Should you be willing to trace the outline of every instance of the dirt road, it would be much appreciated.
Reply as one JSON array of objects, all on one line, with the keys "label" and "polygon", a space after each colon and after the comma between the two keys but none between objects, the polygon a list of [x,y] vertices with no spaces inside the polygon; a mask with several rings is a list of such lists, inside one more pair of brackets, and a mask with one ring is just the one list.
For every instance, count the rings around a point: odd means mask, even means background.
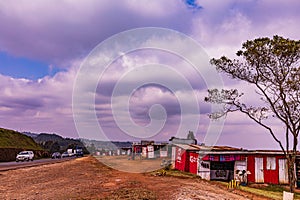
[{"label": "dirt road", "polygon": [[56,159],[47,158],[49,159],[41,159],[32,161],[16,162],[15,161],[9,162],[1,162],[0,165],[0,172],[14,169],[24,168],[32,166],[38,166],[40,165],[54,163],[67,161],[71,159],[74,159],[74,157],[66,157],[68,158]]},{"label": "dirt road", "polygon": [[119,171],[109,168],[101,163],[96,159],[92,157],[85,157],[72,160],[67,162],[51,164],[15,170],[0,172],[0,199],[129,199],[207,199],[205,200],[214,199],[222,200],[229,199],[250,199],[263,200],[263,198],[246,193],[238,190],[232,191],[228,191],[225,187],[202,180],[197,178],[191,179],[162,176],[154,176],[149,174],[133,173],[128,173]]}]

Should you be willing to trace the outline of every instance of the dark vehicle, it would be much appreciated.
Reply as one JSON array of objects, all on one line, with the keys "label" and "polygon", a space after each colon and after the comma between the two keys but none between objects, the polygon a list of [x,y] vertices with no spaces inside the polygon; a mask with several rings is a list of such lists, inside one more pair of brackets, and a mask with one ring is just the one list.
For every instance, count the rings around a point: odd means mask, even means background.
[{"label": "dark vehicle", "polygon": [[63,152],[61,156],[61,158],[68,157],[69,157],[69,153],[67,152]]},{"label": "dark vehicle", "polygon": [[61,158],[62,156],[60,152],[54,152],[51,157],[52,159]]},{"label": "dark vehicle", "polygon": [[74,151],[75,152],[75,156],[78,157],[82,157],[83,155],[83,149],[81,147],[77,147]]}]

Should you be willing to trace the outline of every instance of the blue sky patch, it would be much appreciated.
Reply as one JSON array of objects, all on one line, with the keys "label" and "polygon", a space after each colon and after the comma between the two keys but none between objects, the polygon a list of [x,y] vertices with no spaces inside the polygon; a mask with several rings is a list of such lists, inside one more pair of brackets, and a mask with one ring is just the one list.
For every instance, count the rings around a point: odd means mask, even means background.
[{"label": "blue sky patch", "polygon": [[12,56],[4,52],[0,52],[0,74],[13,77],[14,78],[24,78],[34,80],[41,78],[48,75],[51,76],[55,75],[55,74],[61,70],[61,69],[52,66],[51,68],[49,64],[43,62],[32,60],[25,58],[23,58]]},{"label": "blue sky patch", "polygon": [[199,5],[197,0],[184,0],[184,1],[188,8],[195,9],[199,9],[203,8],[203,7]]}]

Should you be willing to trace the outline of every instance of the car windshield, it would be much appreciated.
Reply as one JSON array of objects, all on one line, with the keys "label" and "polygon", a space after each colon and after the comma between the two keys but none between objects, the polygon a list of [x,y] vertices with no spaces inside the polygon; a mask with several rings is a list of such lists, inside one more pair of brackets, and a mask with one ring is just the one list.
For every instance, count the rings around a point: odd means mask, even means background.
[{"label": "car windshield", "polygon": [[30,154],[28,152],[20,152],[19,155],[23,155]]}]

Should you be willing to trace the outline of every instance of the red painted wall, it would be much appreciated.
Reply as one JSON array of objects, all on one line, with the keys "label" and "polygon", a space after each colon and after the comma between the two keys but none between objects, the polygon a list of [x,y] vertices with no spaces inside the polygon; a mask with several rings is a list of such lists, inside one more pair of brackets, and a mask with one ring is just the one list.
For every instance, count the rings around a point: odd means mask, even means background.
[{"label": "red painted wall", "polygon": [[[264,155],[263,158],[264,174],[264,182],[267,183],[275,184],[279,184],[279,177],[278,162],[278,158],[275,156],[269,155],[271,156]],[[269,169],[268,171],[267,166],[267,157],[276,157],[276,166],[275,170],[271,170]]]},{"label": "red painted wall", "polygon": [[185,171],[186,167],[185,168],[186,158],[186,151],[183,149],[179,147],[176,147],[175,165],[175,169],[182,171]]},{"label": "red painted wall", "polygon": [[197,174],[198,154],[194,152],[188,152],[183,149],[179,148],[181,147],[176,147],[175,167],[175,169],[182,171],[189,172],[195,174]]},{"label": "red painted wall", "polygon": [[190,168],[190,164],[189,159],[190,157],[189,152],[186,152],[185,163],[184,171],[187,172],[189,172]]},{"label": "red painted wall", "polygon": [[[263,158],[264,178],[264,183],[277,184],[279,184],[279,172],[278,159],[283,158],[284,158],[284,156],[272,155],[248,155],[247,166],[247,170],[251,172],[252,173],[247,176],[248,178],[248,182],[255,182],[255,157],[261,157]],[[276,159],[276,166],[275,170],[268,170],[267,167],[267,157],[275,157]]]},{"label": "red painted wall", "polygon": [[188,163],[189,161],[189,167],[188,172],[195,174],[197,174],[198,158],[198,154],[194,152],[188,152],[188,156],[189,154],[187,161]]},{"label": "red painted wall", "polygon": [[247,176],[248,182],[255,182],[255,156],[252,155],[248,155],[247,158],[247,170],[250,171],[251,174],[248,174]]}]

